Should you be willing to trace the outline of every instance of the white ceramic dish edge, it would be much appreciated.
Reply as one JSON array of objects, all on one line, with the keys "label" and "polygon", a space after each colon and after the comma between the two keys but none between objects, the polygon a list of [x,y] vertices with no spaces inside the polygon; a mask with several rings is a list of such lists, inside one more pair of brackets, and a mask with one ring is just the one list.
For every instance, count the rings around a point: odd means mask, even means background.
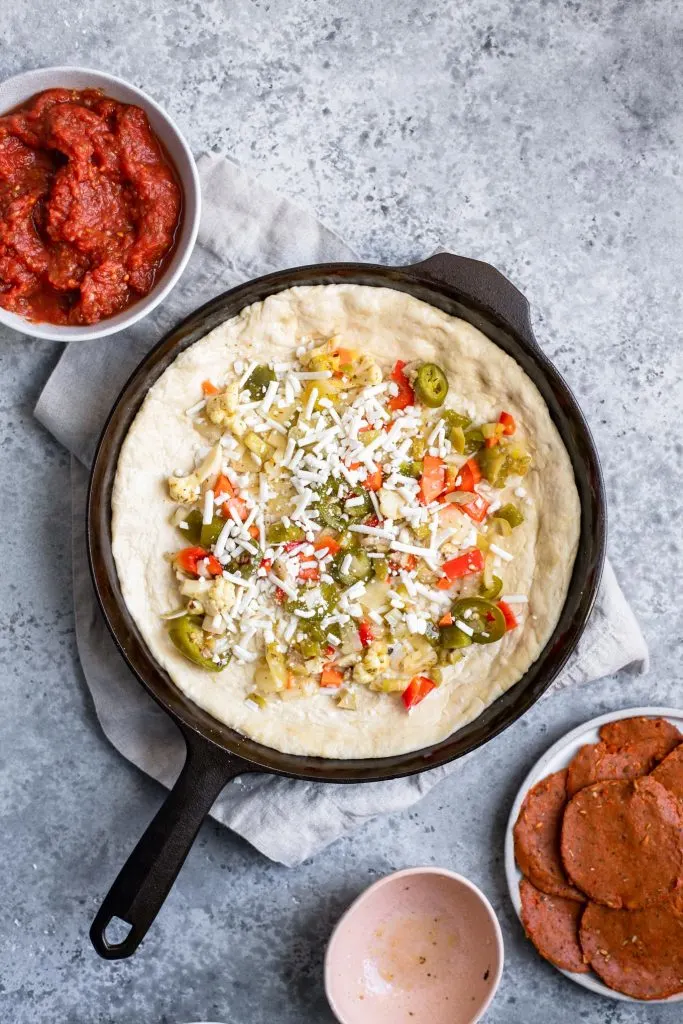
[{"label": "white ceramic dish edge", "polygon": [[5,113],[44,89],[60,87],[79,89],[100,88],[114,99],[143,107],[153,129],[162,142],[174,165],[183,189],[183,216],[180,232],[170,264],[150,293],[122,312],[93,326],[67,327],[42,323],[33,324],[24,318],[0,308],[0,322],[23,334],[38,338],[66,342],[91,340],[108,336],[128,328],[147,315],[164,300],[180,278],[192,253],[198,232],[201,210],[201,192],[196,164],[186,141],[171,117],[146,93],[122,79],[99,70],[69,66],[56,66],[27,71],[0,82],[0,114]]},{"label": "white ceramic dish edge", "polygon": [[492,905],[482,890],[467,878],[449,869],[432,866],[418,866],[393,872],[379,879],[359,894],[347,908],[337,922],[329,938],[324,959],[324,985],[328,1002],[338,1021],[342,1019],[331,995],[329,982],[334,939],[348,918],[362,901],[366,899],[372,892],[400,878],[422,874],[430,874],[444,876],[457,881],[475,894],[485,909],[491,921],[499,957],[498,968],[488,997],[471,1024],[475,1024],[484,1016],[494,999],[502,977],[505,956],[503,935],[498,918]]},{"label": "white ceramic dish edge", "polygon": [[[571,731],[550,747],[535,764],[524,780],[514,801],[506,828],[504,857],[506,877],[511,900],[521,924],[521,901],[519,895],[519,883],[522,877],[514,858],[513,829],[526,793],[538,781],[545,776],[566,766],[581,745],[597,741],[599,728],[606,723],[638,716],[666,718],[683,730],[683,710],[667,707],[634,707],[596,717]],[[683,992],[665,999],[651,1000],[640,1000],[608,988],[594,974],[578,974],[560,970],[567,978],[597,994],[612,999],[643,1005],[671,1004],[683,1002]]]}]

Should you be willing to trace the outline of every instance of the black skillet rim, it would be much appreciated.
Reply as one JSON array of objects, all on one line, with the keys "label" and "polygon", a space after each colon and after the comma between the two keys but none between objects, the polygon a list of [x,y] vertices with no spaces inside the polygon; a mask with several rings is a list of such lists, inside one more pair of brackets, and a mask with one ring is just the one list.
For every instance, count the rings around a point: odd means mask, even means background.
[{"label": "black skillet rim", "polygon": [[[578,643],[593,606],[600,581],[606,546],[606,503],[598,455],[587,424],[567,384],[536,343],[531,332],[518,330],[518,319],[464,294],[462,290],[434,277],[420,267],[387,267],[370,264],[316,264],[275,273],[242,284],[209,301],[168,332],[140,363],[123,388],[106,421],[94,457],[87,499],[87,541],[90,569],[97,598],[113,640],[136,678],[182,729],[244,761],[244,771],[263,771],[295,778],[342,783],[381,781],[414,775],[451,762],[494,738],[522,716],[552,684]],[[475,324],[512,356],[539,387],[570,455],[581,502],[581,527],[579,548],[566,600],[556,628],[540,655],[523,677],[472,721],[444,740],[423,749],[390,757],[343,760],[286,754],[249,739],[211,717],[182,694],[149,653],[122,598],[111,551],[111,491],[121,445],[146,392],[181,351],[240,310],[266,296],[297,285],[317,285],[347,283],[396,288]],[[499,274],[486,264],[477,264],[484,273]]]}]

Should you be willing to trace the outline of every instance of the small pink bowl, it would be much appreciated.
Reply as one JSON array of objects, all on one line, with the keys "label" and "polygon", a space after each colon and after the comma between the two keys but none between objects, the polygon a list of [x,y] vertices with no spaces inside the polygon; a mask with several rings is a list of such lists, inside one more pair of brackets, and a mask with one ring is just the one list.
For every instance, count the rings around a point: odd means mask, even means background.
[{"label": "small pink bowl", "polygon": [[482,892],[464,877],[444,869],[425,867],[402,870],[383,878],[361,894],[340,919],[330,939],[325,958],[325,989],[331,1008],[341,1024],[470,1024],[480,1020],[492,1001],[502,973],[504,955],[501,929],[492,907]]}]

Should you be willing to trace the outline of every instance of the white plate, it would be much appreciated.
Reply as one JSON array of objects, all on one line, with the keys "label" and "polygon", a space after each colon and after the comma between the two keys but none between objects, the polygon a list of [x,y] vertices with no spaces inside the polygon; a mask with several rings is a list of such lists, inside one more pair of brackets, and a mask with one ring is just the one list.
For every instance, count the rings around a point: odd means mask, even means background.
[{"label": "white plate", "polygon": [[[576,728],[552,746],[537,762],[524,781],[514,802],[508,822],[505,840],[505,868],[510,897],[521,922],[521,902],[519,892],[519,885],[522,875],[518,868],[514,857],[513,838],[513,828],[518,816],[524,798],[529,789],[544,777],[566,767],[582,745],[599,741],[598,730],[605,723],[638,716],[666,718],[683,732],[683,710],[665,707],[636,707],[600,716]],[[639,1000],[615,991],[603,984],[596,974],[579,974],[561,970],[564,975],[581,986],[608,998],[636,1003],[665,1004],[683,1001],[683,992],[661,1000]]]}]

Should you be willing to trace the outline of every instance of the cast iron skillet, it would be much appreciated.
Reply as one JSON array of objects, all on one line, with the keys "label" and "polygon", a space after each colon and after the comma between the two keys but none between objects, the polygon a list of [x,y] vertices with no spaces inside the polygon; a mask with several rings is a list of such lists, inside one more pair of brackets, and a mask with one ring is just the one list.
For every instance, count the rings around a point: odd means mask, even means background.
[{"label": "cast iron skillet", "polygon": [[[95,918],[89,935],[99,955],[109,959],[127,958],[136,950],[161,907],[212,804],[230,779],[248,772],[268,772],[301,779],[339,783],[371,782],[408,776],[450,762],[491,739],[520,717],[548,688],[576,646],[594,602],[603,566],[606,528],[605,496],[597,454],[587,425],[569,388],[538,346],[532,331],[527,300],[509,281],[488,264],[443,253],[409,267],[391,268],[362,264],[317,265],[275,273],[232,289],[200,308],[166,336],[139,365],[119,396],[102,434],[92,468],[87,511],[87,530],[90,566],[98,599],[114,640],[139,681],[178,724],[187,744],[187,758],[176,784],[118,876]],[[543,652],[522,678],[472,722],[441,742],[415,752],[380,759],[338,760],[284,754],[244,737],[191,703],[176,687],[148,651],[122,597],[111,549],[111,496],[120,448],[146,393],[180,352],[249,304],[296,285],[318,285],[348,283],[396,288],[471,322],[516,360],[541,391],[571,458],[581,503],[580,544],[566,601],[557,626]],[[131,927],[123,941],[111,942],[104,932],[115,917]]]}]

